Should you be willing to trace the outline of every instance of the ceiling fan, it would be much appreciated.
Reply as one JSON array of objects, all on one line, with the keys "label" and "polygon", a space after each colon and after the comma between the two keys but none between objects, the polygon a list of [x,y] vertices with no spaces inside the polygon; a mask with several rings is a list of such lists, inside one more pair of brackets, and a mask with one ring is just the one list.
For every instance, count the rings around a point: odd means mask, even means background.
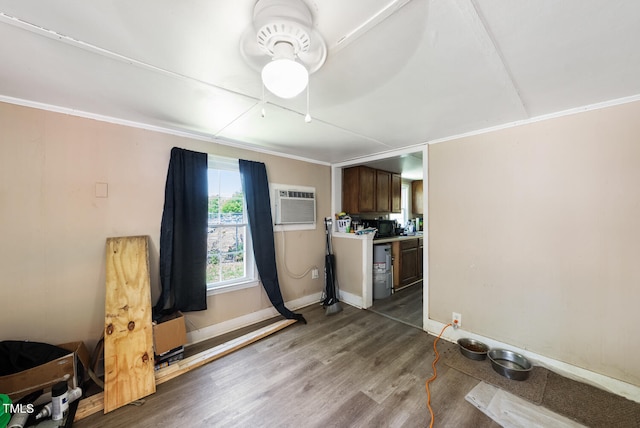
[{"label": "ceiling fan", "polygon": [[307,88],[309,75],[317,71],[325,62],[327,55],[327,46],[322,36],[313,26],[313,17],[311,11],[302,0],[258,0],[254,8],[252,25],[244,33],[241,42],[241,53],[248,64],[261,73],[263,85],[273,94],[283,99],[294,98]]}]

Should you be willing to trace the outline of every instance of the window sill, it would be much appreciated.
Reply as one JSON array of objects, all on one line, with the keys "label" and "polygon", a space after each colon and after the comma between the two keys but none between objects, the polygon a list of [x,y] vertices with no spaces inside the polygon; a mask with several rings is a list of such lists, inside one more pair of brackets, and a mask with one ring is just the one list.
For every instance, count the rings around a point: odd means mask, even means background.
[{"label": "window sill", "polygon": [[248,288],[256,287],[260,284],[259,280],[254,279],[243,282],[223,285],[213,288],[207,288],[207,296],[214,295],[222,294]]}]

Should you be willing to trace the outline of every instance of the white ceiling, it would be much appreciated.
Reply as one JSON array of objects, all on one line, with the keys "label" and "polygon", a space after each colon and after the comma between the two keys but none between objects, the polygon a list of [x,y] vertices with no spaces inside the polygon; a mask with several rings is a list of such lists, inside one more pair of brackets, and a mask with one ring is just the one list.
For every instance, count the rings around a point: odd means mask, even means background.
[{"label": "white ceiling", "polygon": [[286,101],[267,94],[266,117],[261,117],[261,85],[258,73],[244,61],[239,48],[242,35],[251,24],[255,0],[101,0],[0,0],[0,100],[157,127],[245,146],[328,163],[337,163],[414,146],[451,136],[640,94],[640,1],[629,0],[304,0],[314,14],[315,28],[325,39],[329,51],[325,65],[310,78],[311,123],[305,123],[305,95]]}]

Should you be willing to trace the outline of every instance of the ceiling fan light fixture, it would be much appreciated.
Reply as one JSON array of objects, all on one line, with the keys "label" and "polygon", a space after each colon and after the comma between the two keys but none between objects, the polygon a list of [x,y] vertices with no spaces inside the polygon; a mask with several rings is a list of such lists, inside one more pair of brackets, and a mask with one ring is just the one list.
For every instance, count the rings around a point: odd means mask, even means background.
[{"label": "ceiling fan light fixture", "polygon": [[307,87],[309,80],[309,74],[307,69],[301,64],[295,60],[294,48],[292,44],[287,42],[277,42],[274,47],[274,52],[273,59],[263,67],[261,74],[264,85],[268,90],[278,97],[286,99],[293,98],[300,94]]}]

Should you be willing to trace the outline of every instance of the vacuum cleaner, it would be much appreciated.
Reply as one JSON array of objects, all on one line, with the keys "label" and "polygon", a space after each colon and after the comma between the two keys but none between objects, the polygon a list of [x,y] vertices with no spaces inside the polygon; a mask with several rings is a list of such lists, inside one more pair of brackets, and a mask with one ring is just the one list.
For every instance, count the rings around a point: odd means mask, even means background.
[{"label": "vacuum cleaner", "polygon": [[332,221],[330,217],[326,217],[325,220],[326,246],[325,265],[325,284],[324,297],[322,304],[325,309],[325,315],[332,315],[343,311],[338,298],[338,292],[335,269],[335,258],[332,252],[331,237]]}]

